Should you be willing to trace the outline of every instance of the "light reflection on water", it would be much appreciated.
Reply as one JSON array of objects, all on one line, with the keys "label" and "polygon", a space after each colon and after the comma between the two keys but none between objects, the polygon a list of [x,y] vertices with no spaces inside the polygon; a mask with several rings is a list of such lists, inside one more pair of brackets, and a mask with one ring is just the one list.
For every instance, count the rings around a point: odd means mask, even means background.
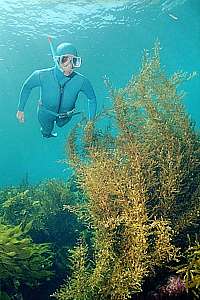
[{"label": "light reflection on water", "polygon": [[9,40],[9,36],[18,35],[24,35],[27,37],[34,37],[34,35],[44,35],[46,32],[46,28],[51,29],[51,32],[56,34],[59,29],[65,27],[70,32],[87,29],[88,28],[100,28],[115,24],[125,24],[129,26],[142,21],[142,14],[148,7],[149,17],[154,17],[164,12],[171,10],[179,4],[183,4],[186,0],[137,0],[133,1],[117,0],[113,1],[105,0],[88,1],[84,0],[80,1],[38,0],[32,0],[31,4],[24,0],[7,0],[0,3],[0,35],[6,34]]}]

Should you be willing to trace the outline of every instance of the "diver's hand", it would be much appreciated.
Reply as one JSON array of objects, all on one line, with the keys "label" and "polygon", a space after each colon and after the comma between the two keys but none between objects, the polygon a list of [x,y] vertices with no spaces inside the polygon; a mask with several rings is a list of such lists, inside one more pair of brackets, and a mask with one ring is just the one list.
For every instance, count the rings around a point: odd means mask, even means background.
[{"label": "diver's hand", "polygon": [[16,116],[18,120],[20,123],[24,123],[25,121],[25,117],[24,112],[21,111],[17,111]]}]

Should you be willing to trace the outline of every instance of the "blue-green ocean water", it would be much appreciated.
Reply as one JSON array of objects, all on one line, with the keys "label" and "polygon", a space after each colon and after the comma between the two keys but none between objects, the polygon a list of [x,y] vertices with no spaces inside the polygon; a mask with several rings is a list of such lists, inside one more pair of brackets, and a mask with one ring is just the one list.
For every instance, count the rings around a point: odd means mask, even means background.
[{"label": "blue-green ocean water", "polygon": [[[48,178],[57,178],[66,179],[71,173],[67,165],[57,162],[66,158],[64,147],[69,130],[79,120],[76,116],[73,121],[64,128],[57,130],[59,136],[55,139],[43,139],[40,134],[36,113],[39,92],[36,88],[32,93],[27,104],[25,112],[26,119],[25,124],[19,124],[15,116],[21,86],[26,77],[34,70],[48,67],[53,65],[47,38],[48,34],[53,36],[55,45],[66,40],[75,44],[83,61],[80,71],[90,79],[96,92],[98,103],[98,112],[108,103],[107,92],[103,80],[104,75],[108,76],[115,87],[123,87],[127,82],[133,73],[138,73],[143,49],[151,49],[158,38],[161,44],[161,61],[169,74],[178,70],[190,72],[200,70],[200,0],[134,0],[130,1],[120,0],[91,0],[74,1],[66,0],[34,0],[30,2],[23,0],[0,0],[0,139],[0,186],[19,184],[27,176],[30,183],[35,183]],[[186,92],[185,103],[187,109],[199,128],[200,122],[200,106],[199,102],[200,88],[200,77],[196,77],[191,81],[184,84],[183,88]],[[80,95],[78,102],[78,107],[83,110],[86,108],[86,99]]]}]

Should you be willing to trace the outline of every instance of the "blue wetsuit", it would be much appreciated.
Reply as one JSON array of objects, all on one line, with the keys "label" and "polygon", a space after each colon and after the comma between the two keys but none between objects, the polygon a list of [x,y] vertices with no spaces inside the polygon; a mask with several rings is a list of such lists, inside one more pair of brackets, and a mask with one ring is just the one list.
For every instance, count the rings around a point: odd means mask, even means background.
[{"label": "blue wetsuit", "polygon": [[60,127],[65,125],[69,121],[74,114],[68,115],[66,113],[71,111],[75,108],[75,104],[77,99],[80,92],[84,93],[88,100],[89,112],[89,120],[91,120],[95,117],[96,111],[96,99],[94,91],[92,86],[89,80],[84,76],[79,73],[74,71],[68,76],[64,75],[64,74],[57,66],[50,68],[41,70],[37,70],[32,73],[26,80],[23,85],[20,93],[20,97],[18,107],[18,111],[24,111],[24,109],[30,93],[32,89],[36,87],[40,87],[40,99],[38,107],[38,119],[41,125],[42,134],[46,137],[50,137],[55,123]]}]

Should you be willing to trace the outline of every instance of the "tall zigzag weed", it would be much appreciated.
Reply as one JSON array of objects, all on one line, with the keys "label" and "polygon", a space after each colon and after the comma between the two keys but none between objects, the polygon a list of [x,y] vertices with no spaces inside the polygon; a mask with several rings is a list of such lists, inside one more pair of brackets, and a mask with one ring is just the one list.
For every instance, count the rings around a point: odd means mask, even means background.
[{"label": "tall zigzag weed", "polygon": [[[117,124],[117,135],[115,136],[108,132],[103,133],[96,129],[94,124],[87,125],[83,131],[82,146],[76,129],[72,132],[68,146],[68,150],[72,165],[76,172],[80,184],[89,199],[87,204],[90,223],[93,233],[93,264],[85,275],[87,279],[85,283],[86,296],[76,299],[129,299],[132,294],[142,291],[142,286],[147,276],[151,276],[157,267],[162,267],[177,258],[178,249],[173,242],[182,230],[186,230],[196,221],[199,209],[199,172],[200,168],[199,137],[192,122],[186,112],[182,101],[183,93],[177,91],[177,85],[193,76],[180,72],[168,77],[160,64],[159,47],[157,43],[151,56],[145,52],[139,74],[133,77],[123,89],[117,90],[113,89],[107,80],[107,84],[113,103],[114,124]],[[57,299],[72,299],[67,297],[63,298],[57,291]],[[191,214],[190,203],[195,211]],[[85,256],[85,265],[89,260]],[[183,216],[188,218],[181,222]]]}]

